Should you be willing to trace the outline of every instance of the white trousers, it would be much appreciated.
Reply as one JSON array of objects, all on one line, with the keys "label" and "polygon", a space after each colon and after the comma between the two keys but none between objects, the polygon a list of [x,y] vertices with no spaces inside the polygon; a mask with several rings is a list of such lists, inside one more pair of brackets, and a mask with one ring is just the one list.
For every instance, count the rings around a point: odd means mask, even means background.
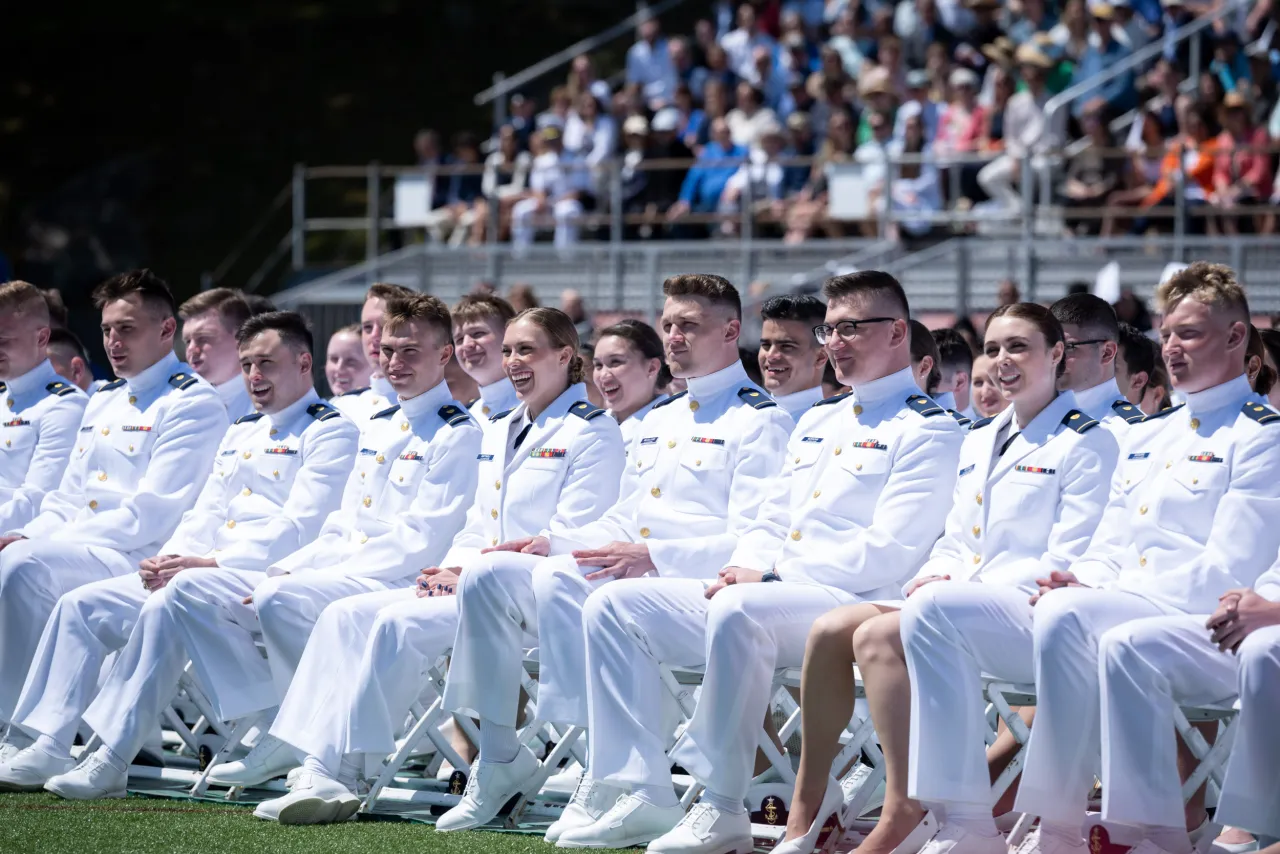
[{"label": "white trousers", "polygon": [[539,650],[538,718],[554,722],[582,726],[587,724],[586,668],[581,609],[591,591],[606,582],[587,582],[572,556],[543,557],[504,552],[481,555],[464,567],[458,593],[459,618],[444,699],[445,708],[505,726],[516,725],[526,634],[537,635]]},{"label": "white trousers", "polygon": [[352,596],[329,605],[320,616],[270,733],[320,761],[324,767],[336,773],[344,756],[351,753],[390,754],[411,706],[421,692],[428,668],[453,644],[457,625],[457,596],[417,598],[414,587]]},{"label": "white trousers", "polygon": [[44,734],[69,747],[74,739],[81,717],[98,691],[100,674],[107,657],[125,646],[144,607],[163,607],[164,597],[146,590],[137,572],[84,585],[62,596],[47,622],[14,714],[15,723],[33,737]]},{"label": "white trousers", "polygon": [[15,721],[15,711],[32,661],[40,644],[45,625],[62,595],[83,585],[137,571],[130,557],[108,549],[60,542],[51,539],[17,540],[0,552],[0,723]]},{"label": "white trousers", "polygon": [[[551,205],[555,223],[554,243],[557,248],[564,248],[577,243],[580,229],[578,222],[583,212],[582,203],[576,199],[569,198],[556,201]],[[538,214],[538,201],[534,199],[523,199],[512,206],[512,244],[518,248],[525,248],[533,244],[535,232],[535,219]]]},{"label": "white trousers", "polygon": [[591,595],[584,610],[590,704],[589,752],[592,778],[626,785],[669,785],[671,767],[665,750],[670,733],[665,714],[659,665],[707,667],[693,720],[671,757],[716,794],[737,798],[746,797],[764,715],[769,707],[775,669],[801,665],[810,626],[822,613],[855,600],[851,595],[827,586],[783,583],[747,584],[722,589],[711,601],[704,596],[709,582],[701,580],[640,578],[613,583]]},{"label": "white trousers", "polygon": [[1235,723],[1235,740],[1226,773],[1215,820],[1223,825],[1238,827],[1273,838],[1280,837],[1280,745],[1280,731],[1277,727],[1277,712],[1280,708],[1280,627],[1272,626],[1256,630],[1245,639],[1238,651],[1240,713]]},{"label": "white trousers", "polygon": [[1023,180],[1031,179],[1038,182],[1045,171],[1051,168],[1051,164],[1039,155],[1031,157],[1031,176],[1021,175],[1020,160],[1008,155],[1001,155],[982,167],[977,176],[977,181],[985,193],[1006,208],[1018,209],[1022,208],[1023,198],[1015,184],[1020,186]]},{"label": "white trousers", "polygon": [[[348,596],[388,589],[382,581],[319,571],[267,578],[266,573],[223,569],[180,573],[171,584],[173,613],[197,675],[217,714],[226,722],[277,706],[285,696],[312,630],[323,609],[332,602]],[[255,644],[259,635],[265,648],[265,658]],[[241,604],[251,593],[254,597],[251,605]]]}]

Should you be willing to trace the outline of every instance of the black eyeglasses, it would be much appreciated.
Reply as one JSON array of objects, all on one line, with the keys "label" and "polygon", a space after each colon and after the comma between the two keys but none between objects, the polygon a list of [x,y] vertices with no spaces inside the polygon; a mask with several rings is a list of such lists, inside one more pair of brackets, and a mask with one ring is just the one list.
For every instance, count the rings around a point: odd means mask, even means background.
[{"label": "black eyeglasses", "polygon": [[833,325],[824,324],[813,327],[813,332],[818,343],[824,345],[830,341],[833,333],[841,339],[847,342],[853,340],[858,336],[860,327],[864,325],[883,322],[893,322],[897,318],[885,317],[877,317],[857,320],[842,320]]},{"label": "black eyeglasses", "polygon": [[1065,351],[1068,353],[1074,353],[1078,349],[1086,345],[1101,344],[1106,343],[1107,339],[1090,339],[1071,342],[1065,342]]}]

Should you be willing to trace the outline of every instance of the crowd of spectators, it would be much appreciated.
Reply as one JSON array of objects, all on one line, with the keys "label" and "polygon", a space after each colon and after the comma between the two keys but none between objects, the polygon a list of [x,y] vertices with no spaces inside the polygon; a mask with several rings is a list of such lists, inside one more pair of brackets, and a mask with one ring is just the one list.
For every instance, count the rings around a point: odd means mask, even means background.
[{"label": "crowd of spectators", "polygon": [[[550,90],[544,110],[531,93],[512,96],[506,123],[494,129],[485,158],[474,136],[460,133],[447,153],[434,132],[420,133],[417,148],[421,164],[484,164],[484,175],[441,174],[435,179],[434,216],[457,243],[483,241],[494,224],[520,248],[547,232],[561,248],[608,226],[610,205],[622,205],[628,238],[735,236],[748,213],[755,233],[798,242],[817,236],[882,235],[882,211],[893,210],[886,237],[929,237],[949,222],[943,211],[972,209],[999,219],[1021,212],[1026,192],[1065,207],[1064,225],[1070,232],[1112,235],[1171,229],[1177,184],[1184,183],[1189,230],[1208,233],[1273,232],[1277,221],[1263,206],[1280,201],[1271,145],[1280,141],[1280,110],[1276,98],[1280,51],[1270,47],[1280,15],[1280,0],[1242,4],[1201,31],[1197,50],[1170,35],[1228,0],[718,0],[688,35],[666,35],[659,19],[644,20],[619,72],[602,76],[590,54],[575,58],[565,83]],[[830,207],[833,166],[853,168],[869,204],[863,218],[836,217]],[[1050,97],[1082,83],[1069,108],[1045,114]],[[1150,45],[1159,48],[1135,68],[1108,77],[1109,71]],[[1204,70],[1192,82],[1193,52]],[[1126,130],[1113,132],[1113,120],[1122,117]]]}]

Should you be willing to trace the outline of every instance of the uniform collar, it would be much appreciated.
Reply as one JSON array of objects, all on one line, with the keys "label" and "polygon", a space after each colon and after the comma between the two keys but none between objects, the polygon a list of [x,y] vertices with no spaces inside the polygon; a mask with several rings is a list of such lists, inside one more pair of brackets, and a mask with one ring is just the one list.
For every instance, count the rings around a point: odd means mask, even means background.
[{"label": "uniform collar", "polygon": [[1099,412],[1109,411],[1111,405],[1124,396],[1120,392],[1117,381],[1113,378],[1089,389],[1074,392],[1078,408],[1089,414],[1094,415]]},{"label": "uniform collar", "polygon": [[248,398],[248,392],[243,375],[237,374],[233,379],[214,387],[229,413],[244,408],[241,404]]},{"label": "uniform collar", "polygon": [[126,385],[130,391],[139,392],[145,392],[160,385],[180,369],[184,367],[175,354],[169,352],[158,361],[135,376],[126,380]]},{"label": "uniform collar", "polygon": [[957,410],[955,396],[954,392],[939,392],[931,396],[934,402],[945,409],[954,411]]},{"label": "uniform collar", "polygon": [[539,423],[545,423],[549,418],[562,416],[568,412],[570,406],[578,401],[587,399],[586,387],[583,383],[571,384],[560,396],[554,400],[534,419],[528,419],[528,407],[522,402],[520,406],[519,417]]},{"label": "uniform collar", "polygon": [[[629,421],[642,419],[654,407],[663,401],[667,399],[668,395],[660,394],[630,415],[626,420]],[[616,419],[616,415],[611,408],[607,413]]]},{"label": "uniform collar", "polygon": [[28,372],[18,377],[4,381],[11,395],[23,395],[33,390],[44,387],[57,376],[49,360],[46,359]]},{"label": "uniform collar", "polygon": [[1023,427],[1018,428],[1013,404],[1006,408],[1010,415],[1011,429],[1018,429],[1029,438],[1040,436],[1050,436],[1054,434],[1068,412],[1073,409],[1080,409],[1078,397],[1070,390],[1061,392],[1033,418],[1031,422]]},{"label": "uniform collar", "polygon": [[907,367],[899,371],[853,387],[851,396],[855,402],[865,405],[873,405],[888,399],[913,394],[919,394],[919,388],[916,384],[911,368]]},{"label": "uniform collar", "polygon": [[1229,406],[1240,406],[1253,395],[1246,375],[1242,374],[1235,378],[1219,385],[1197,392],[1185,393],[1185,401],[1188,413],[1199,414]]},{"label": "uniform collar", "polygon": [[270,423],[273,428],[281,428],[299,418],[306,408],[315,403],[323,402],[313,387],[296,401],[275,413],[266,415],[264,419]]},{"label": "uniform collar", "polygon": [[823,391],[821,385],[819,385],[787,395],[774,395],[773,398],[780,407],[789,413],[801,413],[809,407],[823,398]]},{"label": "uniform collar", "polygon": [[693,398],[704,397],[709,397],[732,387],[740,387],[750,382],[749,378],[740,361],[736,360],[730,365],[714,373],[699,377],[692,377],[687,379],[688,392]]},{"label": "uniform collar", "polygon": [[415,419],[425,414],[437,411],[452,400],[446,381],[442,381],[435,386],[420,394],[408,399],[399,399],[401,411],[408,419]]},{"label": "uniform collar", "polygon": [[375,394],[385,398],[392,403],[396,402],[398,398],[394,388],[386,377],[381,375],[376,375],[370,377],[370,388]]},{"label": "uniform collar", "polygon": [[501,405],[516,399],[514,387],[509,378],[505,376],[498,381],[478,388],[480,399],[487,404],[497,404]]}]

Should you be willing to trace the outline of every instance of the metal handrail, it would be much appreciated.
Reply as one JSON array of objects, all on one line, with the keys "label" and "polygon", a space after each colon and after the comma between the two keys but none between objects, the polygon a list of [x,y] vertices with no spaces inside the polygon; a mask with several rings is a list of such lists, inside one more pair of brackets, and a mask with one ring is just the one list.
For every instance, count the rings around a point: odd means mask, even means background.
[{"label": "metal handrail", "polygon": [[292,187],[288,183],[281,189],[259,218],[217,266],[204,278],[203,283],[206,289],[216,287],[243,255],[249,246],[260,237],[274,216],[284,207],[291,197]]},{"label": "metal handrail", "polygon": [[642,21],[667,11],[687,1],[685,0],[664,0],[652,7],[641,8],[617,24],[596,35],[582,40],[548,57],[509,77],[504,78],[474,96],[473,103],[478,106],[482,106],[502,97],[553,70],[570,62],[580,54],[594,50],[634,29]]}]

